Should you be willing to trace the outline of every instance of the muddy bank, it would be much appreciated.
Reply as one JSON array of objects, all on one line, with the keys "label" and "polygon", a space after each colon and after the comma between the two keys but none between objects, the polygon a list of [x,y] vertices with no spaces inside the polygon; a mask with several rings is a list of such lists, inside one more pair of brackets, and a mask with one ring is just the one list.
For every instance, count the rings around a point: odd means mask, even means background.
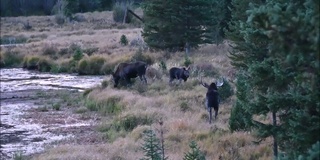
[{"label": "muddy bank", "polygon": [[48,147],[54,147],[55,144],[60,143],[89,144],[102,142],[100,134],[97,132],[94,125],[99,121],[98,116],[87,111],[83,104],[82,92],[84,89],[92,87],[101,83],[103,77],[80,77],[73,75],[62,74],[53,75],[27,71],[20,69],[0,69],[1,76],[0,81],[1,86],[0,95],[0,104],[1,108],[0,113],[0,159],[12,159],[18,155],[26,156],[38,153],[43,151]]},{"label": "muddy bank", "polygon": [[[76,144],[81,143],[97,143],[102,142],[98,132],[96,132],[94,124],[98,121],[97,116],[91,113],[76,113],[77,110],[82,104],[71,102],[61,100],[61,96],[69,95],[69,100],[73,100],[76,101],[81,96],[81,92],[66,90],[46,90],[45,93],[41,90],[23,90],[25,91],[20,91],[1,93],[1,121],[0,125],[1,133],[0,139],[2,159],[10,159],[16,154],[29,155],[40,152],[45,150],[46,147],[51,147],[54,143],[58,143],[61,141],[68,141]],[[59,104],[59,108],[53,107]]]}]

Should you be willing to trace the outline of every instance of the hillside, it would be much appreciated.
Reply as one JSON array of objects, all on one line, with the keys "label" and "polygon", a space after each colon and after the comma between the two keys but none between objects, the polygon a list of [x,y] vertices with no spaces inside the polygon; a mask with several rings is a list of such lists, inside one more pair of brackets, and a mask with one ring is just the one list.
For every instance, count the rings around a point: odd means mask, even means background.
[{"label": "hillside", "polygon": [[[235,94],[221,103],[218,118],[212,124],[208,124],[208,113],[204,106],[204,101],[206,89],[199,84],[201,76],[206,83],[210,83],[223,76],[234,89],[235,71],[232,67],[228,55],[230,48],[227,41],[219,45],[209,44],[201,46],[198,50],[192,50],[189,57],[192,63],[191,68],[191,75],[187,82],[172,86],[168,84],[169,79],[166,70],[162,70],[159,63],[164,62],[168,68],[175,66],[183,66],[185,61],[184,52],[171,53],[151,51],[147,49],[139,51],[142,30],[138,25],[113,23],[112,12],[95,12],[91,13],[78,14],[83,20],[76,22],[69,22],[62,25],[57,24],[54,16],[11,17],[1,18],[1,41],[9,39],[15,42],[22,38],[26,43],[15,47],[9,46],[1,48],[1,54],[16,53],[23,57],[36,56],[45,57],[60,64],[72,57],[71,55],[59,56],[60,51],[75,44],[87,51],[84,58],[101,57],[105,59],[104,63],[109,64],[113,67],[118,63],[129,59],[141,52],[143,56],[149,57],[154,63],[150,66],[155,69],[155,73],[159,75],[159,79],[148,78],[148,86],[143,86],[137,78],[134,85],[128,88],[114,88],[110,79],[110,74],[106,74],[105,85],[96,87],[89,91],[84,100],[84,105],[88,108],[86,112],[100,114],[100,122],[96,127],[98,132],[103,134],[103,143],[95,144],[88,143],[84,144],[70,144],[60,143],[38,155],[34,155],[31,159],[118,159],[135,160],[144,157],[142,149],[144,131],[150,129],[155,131],[159,136],[159,129],[164,131],[164,138],[165,152],[169,159],[182,159],[186,152],[190,151],[189,144],[193,139],[208,159],[272,159],[272,141],[268,139],[259,143],[255,143],[256,139],[248,133],[242,132],[231,133],[228,127],[228,122],[230,115],[230,111],[235,101]],[[130,45],[124,46],[119,43],[121,35],[127,36]],[[44,54],[48,48],[53,48],[53,54]],[[25,29],[27,22],[33,28]],[[158,122],[163,121],[162,129]],[[8,37],[16,37],[14,40]]]}]

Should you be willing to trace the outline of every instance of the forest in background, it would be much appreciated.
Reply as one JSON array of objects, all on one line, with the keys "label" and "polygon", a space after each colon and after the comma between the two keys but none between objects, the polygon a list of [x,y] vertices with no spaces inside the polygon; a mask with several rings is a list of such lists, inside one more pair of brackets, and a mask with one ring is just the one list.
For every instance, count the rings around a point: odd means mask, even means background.
[{"label": "forest in background", "polygon": [[[51,15],[55,14],[53,10],[54,10],[54,6],[56,5],[59,0],[1,0],[0,3],[0,16],[3,17],[29,16],[36,15]],[[115,3],[125,1],[125,2],[129,2],[135,4],[135,5],[140,3],[144,0],[129,0],[131,1],[123,0],[68,0],[66,1],[74,5],[72,5],[72,10],[76,13],[80,13],[97,11],[101,11],[112,10],[112,7]]]}]

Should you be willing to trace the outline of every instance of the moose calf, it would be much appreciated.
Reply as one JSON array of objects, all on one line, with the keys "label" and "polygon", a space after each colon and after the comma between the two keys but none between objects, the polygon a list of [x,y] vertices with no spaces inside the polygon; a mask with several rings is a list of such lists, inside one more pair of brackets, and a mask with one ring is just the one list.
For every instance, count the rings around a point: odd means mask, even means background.
[{"label": "moose calf", "polygon": [[189,76],[189,67],[187,68],[183,67],[181,68],[173,67],[169,70],[170,78],[169,83],[172,83],[173,80],[176,79],[180,81],[180,84],[183,79],[185,83],[186,82]]}]

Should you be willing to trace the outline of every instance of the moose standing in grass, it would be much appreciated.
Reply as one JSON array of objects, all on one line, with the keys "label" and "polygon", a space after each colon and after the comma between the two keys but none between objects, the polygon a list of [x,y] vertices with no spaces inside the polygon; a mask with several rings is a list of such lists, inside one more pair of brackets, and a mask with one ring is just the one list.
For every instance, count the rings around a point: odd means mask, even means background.
[{"label": "moose standing in grass", "polygon": [[219,109],[219,104],[220,100],[217,86],[219,86],[219,87],[223,85],[223,81],[217,81],[217,85],[215,82],[213,82],[209,85],[201,80],[201,84],[208,89],[206,94],[206,98],[205,103],[207,110],[208,108],[209,116],[209,122],[211,125],[212,119],[212,108],[214,109],[215,113],[215,119],[217,119],[217,117]]}]

